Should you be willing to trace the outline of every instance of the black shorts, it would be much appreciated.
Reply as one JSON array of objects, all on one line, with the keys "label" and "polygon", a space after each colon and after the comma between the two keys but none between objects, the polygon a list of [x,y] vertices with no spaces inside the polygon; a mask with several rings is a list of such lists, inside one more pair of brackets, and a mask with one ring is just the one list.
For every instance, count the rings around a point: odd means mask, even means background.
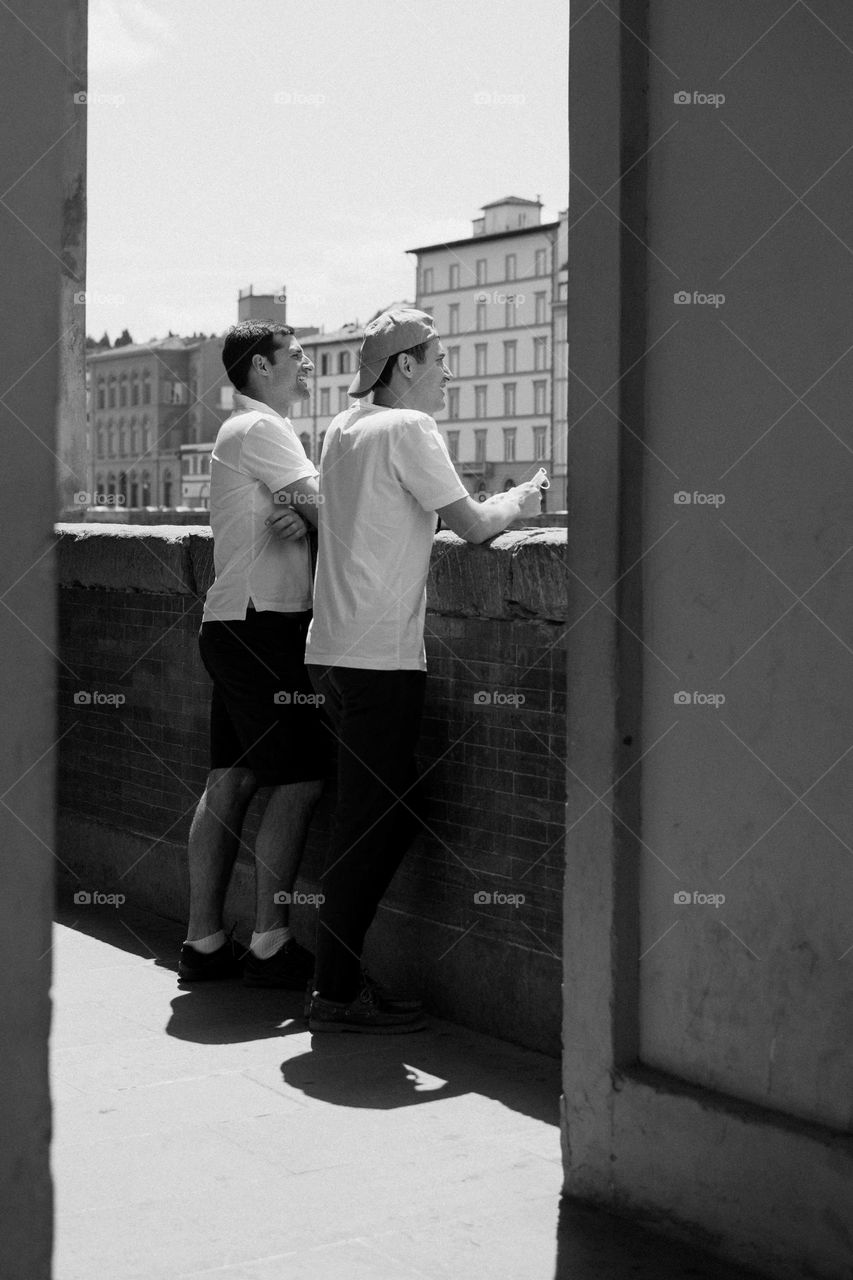
[{"label": "black shorts", "polygon": [[249,610],[244,620],[203,622],[198,638],[202,660],[213,682],[210,721],[210,769],[222,769],[237,766],[252,770],[260,786],[273,786],[324,778],[334,769],[335,743],[303,663],[310,612],[288,613]]}]

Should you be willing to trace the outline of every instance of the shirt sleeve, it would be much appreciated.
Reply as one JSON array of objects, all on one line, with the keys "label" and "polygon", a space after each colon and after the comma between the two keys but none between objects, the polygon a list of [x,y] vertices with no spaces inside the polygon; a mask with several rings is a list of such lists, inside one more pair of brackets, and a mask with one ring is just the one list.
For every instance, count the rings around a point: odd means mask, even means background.
[{"label": "shirt sleeve", "polygon": [[300,479],[318,476],[318,472],[308,458],[301,443],[293,431],[280,423],[268,418],[261,417],[245,432],[240,457],[241,469],[267,486],[272,493]]},{"label": "shirt sleeve", "polygon": [[392,468],[400,483],[426,511],[433,512],[469,494],[455,470],[445,442],[434,420],[424,413],[405,419],[396,432],[391,451]]}]

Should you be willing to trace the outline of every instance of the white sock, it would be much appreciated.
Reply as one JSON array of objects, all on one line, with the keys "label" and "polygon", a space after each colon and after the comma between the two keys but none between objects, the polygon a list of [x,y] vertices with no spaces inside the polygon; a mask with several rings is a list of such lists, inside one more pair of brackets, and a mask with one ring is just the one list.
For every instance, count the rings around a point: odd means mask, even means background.
[{"label": "white sock", "polygon": [[279,927],[262,933],[253,932],[250,947],[251,951],[257,958],[262,960],[269,959],[281,949],[293,936],[293,930],[288,927]]},{"label": "white sock", "polygon": [[211,953],[219,949],[225,942],[225,933],[221,928],[219,931],[204,938],[195,940],[186,939],[187,943],[200,953],[207,954]]}]

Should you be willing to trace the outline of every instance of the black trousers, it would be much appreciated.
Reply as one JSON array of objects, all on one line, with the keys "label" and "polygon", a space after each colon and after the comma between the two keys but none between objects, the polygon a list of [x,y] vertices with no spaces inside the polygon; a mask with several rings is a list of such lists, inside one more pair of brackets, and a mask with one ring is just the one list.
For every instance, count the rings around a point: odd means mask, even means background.
[{"label": "black trousers", "polygon": [[308,670],[314,689],[325,697],[323,708],[338,741],[337,798],[328,860],[321,887],[325,898],[319,910],[316,957],[315,987],[323,998],[343,1002],[355,998],[360,988],[360,961],[364,939],[382,897],[420,825],[422,800],[413,756],[421,725],[426,678],[425,672],[407,670],[385,671],[309,665]]}]

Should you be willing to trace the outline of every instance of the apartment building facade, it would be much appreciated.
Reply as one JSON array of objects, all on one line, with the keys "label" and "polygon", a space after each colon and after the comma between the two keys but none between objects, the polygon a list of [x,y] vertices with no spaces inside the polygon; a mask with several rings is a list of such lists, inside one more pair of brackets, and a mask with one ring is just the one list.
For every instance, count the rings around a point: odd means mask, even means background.
[{"label": "apartment building facade", "polygon": [[231,411],[233,390],[221,367],[221,338],[186,338],[174,337],[95,352],[88,355],[90,484],[94,504],[132,507],[192,505],[182,483],[182,449],[186,445],[214,439],[219,427]]},{"label": "apartment building facade", "polygon": [[437,419],[457,469],[472,496],[486,497],[531,477],[542,465],[548,470],[553,485],[544,498],[549,510],[565,508],[565,417],[555,413],[555,375],[566,370],[565,325],[559,321],[558,276],[567,255],[568,210],[551,222],[541,223],[541,202],[511,196],[484,206],[469,238],[410,249],[417,262],[416,305],[432,315],[446,347],[454,380],[448,390],[446,410]]}]

